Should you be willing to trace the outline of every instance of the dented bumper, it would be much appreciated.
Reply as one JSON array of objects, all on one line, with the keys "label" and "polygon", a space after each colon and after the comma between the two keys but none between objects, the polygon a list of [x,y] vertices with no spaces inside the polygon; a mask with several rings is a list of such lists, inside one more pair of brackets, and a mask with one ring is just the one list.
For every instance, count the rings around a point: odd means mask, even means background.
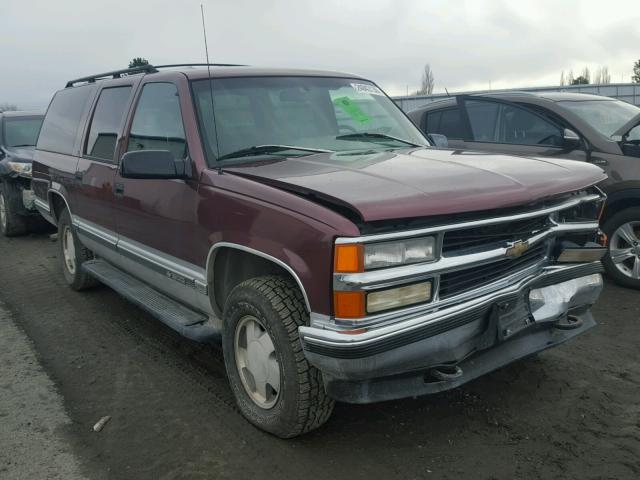
[{"label": "dented bumper", "polygon": [[438,311],[427,312],[409,319],[354,335],[312,327],[300,327],[300,334],[305,354],[310,362],[323,372],[327,392],[336,399],[357,404],[439,392],[459,386],[481,375],[524,357],[559,344],[582,333],[596,324],[589,310],[602,290],[601,266],[598,262],[593,264],[547,267],[542,274],[488,295]]}]

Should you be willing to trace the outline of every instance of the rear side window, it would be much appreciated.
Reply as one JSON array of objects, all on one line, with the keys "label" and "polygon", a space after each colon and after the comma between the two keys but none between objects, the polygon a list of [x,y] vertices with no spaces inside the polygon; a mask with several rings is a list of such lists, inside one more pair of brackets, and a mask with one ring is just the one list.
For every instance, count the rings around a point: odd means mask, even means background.
[{"label": "rear side window", "polygon": [[480,142],[495,142],[497,134],[498,116],[500,105],[494,102],[469,100],[465,102],[474,140]]},{"label": "rear side window", "polygon": [[148,83],[144,87],[135,112],[128,143],[128,151],[143,150],[170,150],[176,159],[184,159],[187,154],[187,147],[179,102],[178,92],[175,85],[168,83]]},{"label": "rear side window", "polygon": [[82,86],[61,90],[55,95],[49,107],[42,126],[38,140],[37,149],[71,155],[74,151],[75,142],[83,113],[94,88],[93,86]]},{"label": "rear side window", "polygon": [[450,139],[463,139],[463,131],[460,112],[458,108],[453,108],[429,113],[426,120],[426,131],[430,134],[432,133],[444,135]]},{"label": "rear side window", "polygon": [[131,86],[110,88],[102,90],[94,112],[89,133],[85,154],[91,157],[111,162],[114,158],[118,134],[124,117],[131,90]]}]

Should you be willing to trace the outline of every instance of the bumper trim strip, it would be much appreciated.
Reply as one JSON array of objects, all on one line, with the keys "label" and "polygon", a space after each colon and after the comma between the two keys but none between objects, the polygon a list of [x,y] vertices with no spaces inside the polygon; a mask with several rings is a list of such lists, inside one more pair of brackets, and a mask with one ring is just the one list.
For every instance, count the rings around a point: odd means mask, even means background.
[{"label": "bumper trim strip", "polygon": [[367,357],[426,339],[477,320],[485,316],[496,301],[503,301],[520,295],[523,290],[529,288],[540,288],[568,280],[602,272],[603,268],[600,262],[584,265],[578,265],[574,267],[550,267],[541,277],[525,280],[515,290],[509,289],[486,297],[485,301],[479,302],[469,308],[447,315],[445,311],[439,317],[415,326],[397,330],[378,337],[373,336],[358,341],[357,336],[344,335],[342,342],[334,340],[336,333],[331,331],[333,338],[323,338],[323,330],[307,327],[301,327],[300,332],[304,350],[315,354],[342,359],[355,359]]}]

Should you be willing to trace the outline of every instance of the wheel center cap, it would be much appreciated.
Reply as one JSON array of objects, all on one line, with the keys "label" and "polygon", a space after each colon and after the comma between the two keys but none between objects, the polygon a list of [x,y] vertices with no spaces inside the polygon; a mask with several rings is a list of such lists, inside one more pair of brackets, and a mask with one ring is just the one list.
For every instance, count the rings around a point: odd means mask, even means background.
[{"label": "wheel center cap", "polygon": [[257,341],[251,341],[247,348],[247,355],[249,368],[257,381],[265,381],[268,377],[266,360],[268,356],[263,346]]}]

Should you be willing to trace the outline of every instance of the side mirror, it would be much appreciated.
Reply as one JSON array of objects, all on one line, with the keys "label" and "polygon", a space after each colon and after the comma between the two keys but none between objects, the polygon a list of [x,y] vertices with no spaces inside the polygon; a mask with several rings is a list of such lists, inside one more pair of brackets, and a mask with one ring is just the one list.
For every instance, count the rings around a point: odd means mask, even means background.
[{"label": "side mirror", "polygon": [[432,144],[436,147],[441,148],[446,148],[449,146],[447,137],[445,135],[432,133],[433,134],[428,134],[428,138]]},{"label": "side mirror", "polygon": [[580,136],[574,131],[570,129],[565,128],[563,132],[563,147],[567,149],[574,149],[580,146],[581,140]]},{"label": "side mirror", "polygon": [[167,150],[139,150],[127,152],[122,156],[120,164],[120,174],[123,178],[144,179],[183,179],[190,178],[188,165],[190,165],[189,160],[175,160],[172,153]]}]

